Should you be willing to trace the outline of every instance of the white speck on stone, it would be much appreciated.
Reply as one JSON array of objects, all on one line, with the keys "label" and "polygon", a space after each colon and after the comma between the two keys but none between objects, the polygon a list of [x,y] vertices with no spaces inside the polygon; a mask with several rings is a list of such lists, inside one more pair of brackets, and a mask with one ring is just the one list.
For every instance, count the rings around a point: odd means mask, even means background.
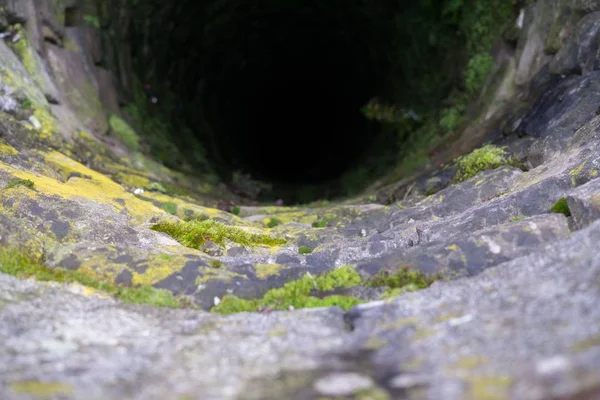
[{"label": "white speck on stone", "polygon": [[454,326],[458,326],[472,321],[474,318],[472,314],[468,314],[461,317],[455,318],[454,318],[448,321],[449,325]]},{"label": "white speck on stone", "polygon": [[36,130],[38,130],[42,128],[42,125],[38,118],[32,115],[32,116],[29,117],[29,121]]},{"label": "white speck on stone", "polygon": [[372,379],[369,377],[355,373],[342,373],[332,374],[318,380],[314,385],[314,389],[323,395],[330,396],[349,396],[359,391],[371,388],[374,384]]},{"label": "white speck on stone", "polygon": [[525,13],[525,9],[521,9],[518,17],[516,23],[516,25],[518,29],[522,29],[524,24]]},{"label": "white speck on stone", "polygon": [[536,366],[537,372],[542,375],[549,375],[559,373],[564,371],[569,368],[569,361],[566,357],[559,355],[544,359],[538,362]]},{"label": "white speck on stone", "polygon": [[293,311],[291,310],[295,310],[294,306],[290,305],[288,308],[288,310]]},{"label": "white speck on stone", "polygon": [[361,229],[361,235],[362,237],[366,237],[367,233],[365,229]]},{"label": "white speck on stone", "polygon": [[501,251],[501,247],[495,242],[490,238],[486,236],[482,236],[481,238],[488,246],[490,250],[493,254],[499,254]]},{"label": "white speck on stone", "polygon": [[144,190],[140,188],[136,188],[133,193],[136,195],[140,195],[144,193]]},{"label": "white speck on stone", "polygon": [[221,303],[221,299],[219,297],[215,296],[213,302],[215,306],[217,306]]},{"label": "white speck on stone", "polygon": [[391,379],[389,383],[390,387],[398,389],[405,389],[426,384],[428,382],[427,377],[423,375],[407,374],[401,374],[403,375],[398,375]]}]

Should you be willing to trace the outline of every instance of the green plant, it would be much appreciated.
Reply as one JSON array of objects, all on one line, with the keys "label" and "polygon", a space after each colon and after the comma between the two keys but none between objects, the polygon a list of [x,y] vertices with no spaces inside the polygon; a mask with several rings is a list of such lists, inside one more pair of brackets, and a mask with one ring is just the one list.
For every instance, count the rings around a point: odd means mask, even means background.
[{"label": "green plant", "polygon": [[224,297],[219,305],[215,306],[211,311],[223,314],[230,314],[240,312],[251,312],[266,308],[277,310],[282,310],[306,308],[338,306],[346,310],[362,302],[361,300],[353,297],[336,295],[326,295],[321,298],[315,296],[321,293],[327,293],[336,289],[352,287],[360,284],[361,278],[351,266],[344,266],[320,276],[314,276],[308,273],[298,280],[286,283],[283,287],[269,290],[261,299],[243,299],[230,295]]},{"label": "green plant", "polygon": [[299,254],[300,254],[304,255],[311,254],[313,251],[314,250],[309,247],[305,246],[300,246],[298,250]]},{"label": "green plant", "polygon": [[9,182],[4,189],[8,189],[15,188],[15,187],[22,186],[28,189],[33,190],[35,189],[35,183],[32,181],[28,179],[16,179]]},{"label": "green plant", "polygon": [[129,150],[134,152],[139,150],[139,138],[136,132],[131,128],[127,122],[120,117],[114,114],[109,117],[109,124],[114,134],[121,139],[121,140]]},{"label": "green plant", "polygon": [[436,281],[442,278],[442,274],[428,275],[418,270],[414,270],[407,266],[403,266],[396,271],[391,273],[387,272],[380,272],[367,282],[367,286],[380,287],[388,287],[392,289],[400,289],[408,287],[414,288],[416,290],[427,288]]},{"label": "green plant", "polygon": [[84,15],[83,19],[85,19],[83,20],[94,27],[94,28],[99,29],[100,29],[100,23],[98,17],[94,15]]},{"label": "green plant", "polygon": [[237,227],[227,226],[213,220],[194,220],[185,222],[162,222],[151,227],[156,231],[166,233],[185,246],[192,248],[199,249],[205,242],[209,240],[221,246],[225,245],[225,241],[229,240],[244,246],[256,246],[261,245],[274,246],[286,243],[285,239],[277,238],[265,235],[249,233]]},{"label": "green plant", "polygon": [[231,211],[231,213],[237,216],[240,214],[241,210],[239,206],[234,206]]},{"label": "green plant", "polygon": [[550,212],[555,213],[559,213],[565,215],[566,217],[570,217],[571,215],[570,209],[567,202],[566,198],[561,198],[551,207]]},{"label": "green plant", "polygon": [[273,228],[277,226],[282,224],[282,221],[278,219],[273,217],[274,218],[270,218],[268,224],[267,222],[267,227],[269,228]]},{"label": "green plant", "polygon": [[326,224],[332,219],[325,217],[324,217],[312,223],[312,227],[315,228],[324,228],[328,225]]},{"label": "green plant", "polygon": [[458,158],[455,161],[457,169],[453,180],[455,183],[467,181],[478,173],[485,170],[495,169],[502,165],[511,164],[507,157],[505,149],[489,144],[478,149],[474,150],[469,154]]},{"label": "green plant", "polygon": [[167,202],[163,204],[162,207],[165,211],[173,215],[175,215],[178,207],[176,203],[171,202]]},{"label": "green plant", "polygon": [[211,259],[208,264],[213,268],[221,268],[223,265],[222,261],[221,261],[217,259]]}]

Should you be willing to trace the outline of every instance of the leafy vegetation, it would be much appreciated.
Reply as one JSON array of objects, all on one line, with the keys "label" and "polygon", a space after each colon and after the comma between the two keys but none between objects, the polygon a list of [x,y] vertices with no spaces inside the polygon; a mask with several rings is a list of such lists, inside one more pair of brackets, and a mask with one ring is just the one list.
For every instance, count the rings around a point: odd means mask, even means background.
[{"label": "leafy vegetation", "polygon": [[305,246],[300,246],[298,250],[299,254],[305,255],[310,254],[313,252],[313,249],[309,247]]}]

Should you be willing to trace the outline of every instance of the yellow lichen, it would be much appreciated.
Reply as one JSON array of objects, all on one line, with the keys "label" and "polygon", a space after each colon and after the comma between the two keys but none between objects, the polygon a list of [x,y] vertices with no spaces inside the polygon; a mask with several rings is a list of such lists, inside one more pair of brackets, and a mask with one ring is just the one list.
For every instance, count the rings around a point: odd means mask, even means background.
[{"label": "yellow lichen", "polygon": [[571,177],[572,185],[575,186],[576,186],[576,182],[577,176],[581,173],[587,162],[588,161],[584,161],[576,168],[570,171],[569,174],[572,178]]},{"label": "yellow lichen", "polygon": [[135,286],[139,285],[150,286],[155,284],[175,273],[180,271],[185,266],[187,259],[182,255],[166,255],[169,257],[165,259],[165,254],[161,254],[149,256],[147,263],[148,267],[141,273],[132,270],[132,284]]},{"label": "yellow lichen", "polygon": [[255,264],[255,271],[256,275],[259,279],[264,280],[274,275],[278,275],[281,269],[287,267],[277,264]]},{"label": "yellow lichen", "polygon": [[30,395],[34,397],[45,398],[60,396],[67,396],[72,394],[72,388],[70,385],[59,382],[44,382],[31,380],[33,381],[18,381],[10,384],[10,388],[14,393]]},{"label": "yellow lichen", "polygon": [[14,156],[18,154],[18,151],[13,147],[7,144],[0,140],[0,157],[3,157]]},{"label": "yellow lichen", "polygon": [[510,398],[509,394],[509,390],[512,384],[511,378],[504,376],[473,376],[468,378],[468,379],[470,385],[469,398],[475,400],[502,400]]}]

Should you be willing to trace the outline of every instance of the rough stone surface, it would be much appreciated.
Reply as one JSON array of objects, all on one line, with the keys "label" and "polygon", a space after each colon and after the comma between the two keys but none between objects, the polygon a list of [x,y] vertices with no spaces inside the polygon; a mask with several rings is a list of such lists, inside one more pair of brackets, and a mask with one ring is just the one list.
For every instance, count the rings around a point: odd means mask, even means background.
[{"label": "rough stone surface", "polygon": [[[0,246],[20,249],[50,268],[67,270],[120,286],[153,286],[185,300],[187,310],[125,305],[105,293],[76,284],[41,283],[0,274],[0,399],[107,399],[289,399],[342,398],[370,399],[594,399],[600,397],[600,175],[600,72],[598,66],[598,1],[541,0],[526,8],[515,54],[507,52],[509,67],[499,79],[510,91],[498,89],[481,115],[494,115],[481,124],[476,120],[462,135],[473,136],[455,148],[464,149],[487,138],[507,147],[505,165],[480,172],[465,182],[453,183],[456,163],[433,164],[412,179],[350,201],[294,207],[243,205],[234,216],[233,207],[240,199],[198,177],[182,175],[105,138],[107,115],[119,113],[128,91],[114,89],[131,81],[127,43],[110,44],[117,32],[105,32],[103,46],[91,25],[64,27],[64,8],[82,4],[74,1],[4,0],[8,19],[26,21],[24,50],[0,41]],[[252,300],[300,278],[315,277],[347,265],[360,274],[360,284],[310,294],[320,298],[333,294],[357,297],[363,303],[346,311],[336,307],[283,311],[268,308],[227,316],[207,312],[230,295]],[[232,240],[207,240],[199,249],[187,248],[168,235],[151,229],[157,222],[181,222],[191,219],[214,220],[232,229],[286,239],[278,246],[244,246]],[[405,270],[443,276],[427,289],[398,288],[405,293],[389,297],[388,288],[367,285],[370,278]],[[565,198],[569,209],[557,214],[555,204]],[[381,198],[396,200],[380,204],[363,204]],[[96,67],[100,62],[113,70]]]}]

